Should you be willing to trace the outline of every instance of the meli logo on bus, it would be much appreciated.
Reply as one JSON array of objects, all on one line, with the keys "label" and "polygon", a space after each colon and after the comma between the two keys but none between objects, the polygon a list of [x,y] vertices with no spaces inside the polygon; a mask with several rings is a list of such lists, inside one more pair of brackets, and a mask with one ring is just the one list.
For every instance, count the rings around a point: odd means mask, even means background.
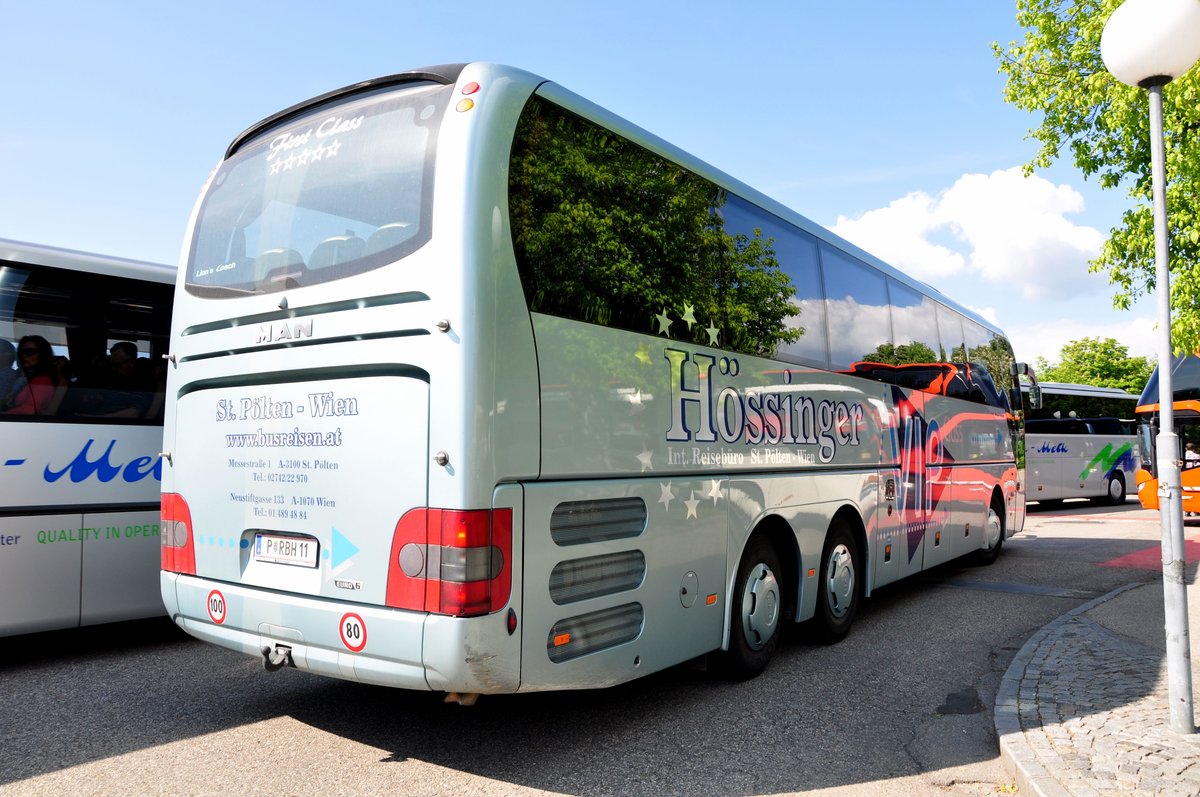
[{"label": "meli logo on bus", "polygon": [[1044,442],[1036,451],[1043,454],[1065,454],[1070,452],[1064,442],[1053,445]]},{"label": "meli logo on bus", "polygon": [[56,468],[51,463],[45,466],[43,477],[47,483],[56,483],[65,476],[73,483],[81,483],[93,477],[104,484],[119,479],[127,483],[136,483],[152,476],[155,480],[162,481],[162,457],[139,456],[128,462],[114,461],[112,456],[117,440],[111,440],[104,452],[93,460],[91,452],[95,438],[90,438],[79,452],[71,461],[61,468]]},{"label": "meli logo on bus", "polygon": [[[740,441],[747,445],[786,445],[815,446],[817,459],[822,463],[832,462],[841,446],[858,447],[866,409],[861,403],[813,399],[792,390],[742,389],[729,384],[714,395],[713,371],[734,378],[741,372],[737,360],[667,348],[663,353],[670,365],[671,423],[665,437],[669,442],[735,443]],[[694,429],[687,424],[687,410],[690,405],[698,409],[698,426]],[[785,384],[791,380],[785,374]]]}]

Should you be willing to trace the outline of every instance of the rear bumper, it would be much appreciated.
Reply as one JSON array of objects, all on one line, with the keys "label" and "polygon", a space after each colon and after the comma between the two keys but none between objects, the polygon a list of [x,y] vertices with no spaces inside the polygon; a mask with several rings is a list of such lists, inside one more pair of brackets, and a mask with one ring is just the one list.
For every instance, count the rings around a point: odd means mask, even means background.
[{"label": "rear bumper", "polygon": [[[506,656],[504,650],[479,654],[486,637],[518,652],[519,642],[507,639],[502,617],[456,618],[275,592],[162,571],[161,588],[165,605],[174,622],[188,633],[204,641],[260,658],[264,647],[288,646],[295,667],[320,675],[378,685],[417,690],[493,693],[514,692],[519,685],[519,655]],[[224,612],[211,613],[208,606],[217,592]],[[346,623],[360,627],[362,634],[344,638]]]}]

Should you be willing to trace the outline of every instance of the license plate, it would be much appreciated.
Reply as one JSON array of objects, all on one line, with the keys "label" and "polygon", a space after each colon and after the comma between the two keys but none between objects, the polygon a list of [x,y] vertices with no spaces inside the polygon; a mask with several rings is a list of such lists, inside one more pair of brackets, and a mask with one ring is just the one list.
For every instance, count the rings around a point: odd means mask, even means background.
[{"label": "license plate", "polygon": [[318,554],[318,542],[312,538],[275,535],[259,533],[255,535],[255,560],[312,568],[317,566]]}]

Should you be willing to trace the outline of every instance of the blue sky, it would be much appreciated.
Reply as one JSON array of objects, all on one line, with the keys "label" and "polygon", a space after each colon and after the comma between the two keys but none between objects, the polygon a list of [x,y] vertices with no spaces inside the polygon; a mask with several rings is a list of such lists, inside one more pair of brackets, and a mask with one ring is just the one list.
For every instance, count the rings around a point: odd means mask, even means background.
[{"label": "blue sky", "polygon": [[1037,149],[1025,135],[1038,119],[1005,104],[991,44],[1021,38],[1012,0],[892,2],[867,0],[718,3],[706,0],[445,2],[159,2],[65,3],[47,0],[7,8],[0,60],[0,92],[9,110],[0,129],[0,237],[175,264],[198,189],[233,137],[265,116],[314,95],[371,77],[426,65],[471,60],[499,61],[531,70],[591,99],[783,202],[996,321],[1010,334],[1020,359],[1056,358],[1062,343],[1083,337],[1116,337],[1138,355],[1153,356],[1153,303],[1145,299],[1130,312],[1113,312],[1107,278],[1086,270],[1128,200],[1119,192],[1102,192],[1066,162],[1026,180],[1019,171]]}]

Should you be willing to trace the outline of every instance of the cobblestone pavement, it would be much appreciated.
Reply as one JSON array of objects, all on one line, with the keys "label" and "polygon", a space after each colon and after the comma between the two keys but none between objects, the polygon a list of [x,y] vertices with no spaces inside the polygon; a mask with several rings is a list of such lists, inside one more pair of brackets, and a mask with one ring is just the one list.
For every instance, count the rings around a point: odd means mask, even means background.
[{"label": "cobblestone pavement", "polygon": [[[1057,797],[1096,797],[1140,795],[1195,797],[1200,794],[1200,735],[1177,734],[1169,728],[1167,672],[1163,647],[1162,584],[1128,584],[1057,618],[1030,638],[1008,668],[997,696],[995,719],[1003,761],[1021,787],[1021,793]],[[1196,584],[1189,587],[1189,613],[1194,625],[1200,608]],[[1114,632],[1105,621],[1123,616],[1125,634]],[[1192,684],[1200,684],[1200,673],[1193,639]],[[1153,615],[1154,600],[1157,604],[1157,623],[1129,621]],[[1130,637],[1129,628],[1140,628],[1142,633]]]}]

